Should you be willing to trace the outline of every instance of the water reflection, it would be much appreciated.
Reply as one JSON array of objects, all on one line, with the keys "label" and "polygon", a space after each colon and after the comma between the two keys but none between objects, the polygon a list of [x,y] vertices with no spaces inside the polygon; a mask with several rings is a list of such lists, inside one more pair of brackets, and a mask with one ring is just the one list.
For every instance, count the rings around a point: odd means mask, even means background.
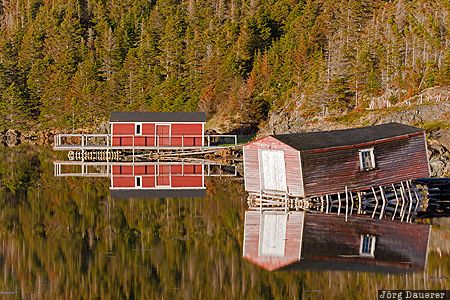
[{"label": "water reflection", "polygon": [[222,165],[217,163],[199,160],[193,161],[162,161],[118,162],[95,162],[67,161],[56,161],[54,164],[54,170],[55,176],[62,177],[72,176],[93,177],[110,177],[110,193],[113,198],[178,198],[182,197],[201,198],[206,196],[205,177],[232,177],[237,176],[236,168],[232,166]]},{"label": "water reflection", "polygon": [[376,220],[369,217],[354,216],[346,222],[343,217],[332,215],[297,212],[270,212],[246,211],[245,216],[245,222],[243,244],[243,256],[251,262],[269,271],[281,269],[339,270],[345,270],[395,273],[399,272],[422,271],[426,267],[427,249],[430,229],[431,225],[405,223],[387,220]]},{"label": "water reflection", "polygon": [[[10,292],[20,299],[259,299],[375,299],[377,289],[449,289],[450,280],[450,219],[445,218],[422,221],[432,225],[426,266],[423,271],[391,274],[356,271],[348,271],[344,268],[326,268],[286,267],[288,272],[270,272],[242,258],[245,212],[247,205],[243,182],[233,177],[205,176],[206,197],[200,201],[161,198],[150,201],[116,201],[110,197],[110,177],[54,177],[54,154],[50,150],[18,147],[16,152],[0,148],[0,208],[0,292]],[[301,258],[306,258],[306,236],[302,238]],[[330,229],[326,234],[330,236],[339,235]],[[351,217],[347,222],[351,224],[356,217]]]}]

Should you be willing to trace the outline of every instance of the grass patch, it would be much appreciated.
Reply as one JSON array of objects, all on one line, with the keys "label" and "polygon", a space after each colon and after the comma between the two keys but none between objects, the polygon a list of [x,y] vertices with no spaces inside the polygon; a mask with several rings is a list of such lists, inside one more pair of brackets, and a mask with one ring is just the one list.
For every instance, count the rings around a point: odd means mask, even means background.
[{"label": "grass patch", "polygon": [[341,123],[343,124],[350,125],[354,124],[359,121],[370,113],[371,111],[361,109],[357,109],[349,112],[349,113],[337,116],[329,117],[329,120],[335,122]]},{"label": "grass patch", "polygon": [[414,125],[420,127],[423,129],[427,132],[431,132],[436,131],[442,129],[446,129],[450,128],[450,121],[436,120],[434,121],[429,121],[421,123],[416,124]]}]

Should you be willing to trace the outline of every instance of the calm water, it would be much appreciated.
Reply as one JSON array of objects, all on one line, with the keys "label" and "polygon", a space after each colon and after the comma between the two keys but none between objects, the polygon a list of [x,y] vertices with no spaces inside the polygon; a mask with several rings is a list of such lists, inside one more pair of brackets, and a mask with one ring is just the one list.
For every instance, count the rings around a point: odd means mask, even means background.
[{"label": "calm water", "polygon": [[374,299],[377,289],[450,289],[450,219],[425,220],[433,225],[428,250],[427,266],[424,271],[405,274],[387,274],[350,271],[324,271],[302,270],[268,272],[242,258],[244,226],[244,214],[247,207],[243,181],[231,178],[207,178],[205,182],[207,194],[204,199],[115,200],[110,198],[109,187],[110,181],[106,178],[61,178],[53,176],[53,162],[57,155],[48,149],[22,147],[0,149],[1,210],[0,223],[0,286],[1,298],[78,299],[104,298],[123,299],[348,299]]}]

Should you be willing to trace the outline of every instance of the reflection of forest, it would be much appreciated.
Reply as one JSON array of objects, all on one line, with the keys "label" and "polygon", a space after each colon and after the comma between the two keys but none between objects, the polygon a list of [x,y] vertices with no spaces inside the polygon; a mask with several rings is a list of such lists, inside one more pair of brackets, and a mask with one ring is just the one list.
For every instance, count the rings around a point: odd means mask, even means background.
[{"label": "reflection of forest", "polygon": [[442,220],[433,228],[426,272],[405,275],[341,272],[266,272],[242,259],[243,214],[246,207],[246,197],[241,183],[234,180],[215,179],[207,181],[208,196],[204,199],[139,200],[117,201],[109,199],[109,183],[108,179],[76,178],[53,178],[51,152],[44,149],[30,149],[21,147],[14,150],[0,149],[1,210],[0,225],[1,244],[0,255],[0,292],[16,291],[20,298],[68,299],[73,298],[133,298],[167,299],[186,298],[201,299],[238,298],[259,299],[282,298],[297,299],[336,298],[347,299],[369,293],[373,295],[380,288],[392,289],[411,288],[441,289],[450,287],[450,255],[447,247],[439,247],[440,243],[449,241],[449,225]]}]

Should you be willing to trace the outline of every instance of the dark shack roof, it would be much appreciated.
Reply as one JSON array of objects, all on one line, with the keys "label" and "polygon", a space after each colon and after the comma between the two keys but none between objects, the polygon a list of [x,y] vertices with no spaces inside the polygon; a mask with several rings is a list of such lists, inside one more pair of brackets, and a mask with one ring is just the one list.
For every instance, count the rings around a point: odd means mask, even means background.
[{"label": "dark shack roof", "polygon": [[206,122],[206,113],[202,112],[112,112],[110,116],[110,122]]},{"label": "dark shack roof", "polygon": [[112,198],[118,199],[141,198],[139,199],[152,198],[202,198],[206,196],[206,190],[204,189],[150,189],[111,189],[110,192]]},{"label": "dark shack roof", "polygon": [[330,148],[361,144],[384,139],[422,132],[424,131],[419,128],[397,123],[387,123],[387,124],[365,127],[340,130],[313,132],[273,135],[271,136],[282,142],[298,150],[308,150]]}]

